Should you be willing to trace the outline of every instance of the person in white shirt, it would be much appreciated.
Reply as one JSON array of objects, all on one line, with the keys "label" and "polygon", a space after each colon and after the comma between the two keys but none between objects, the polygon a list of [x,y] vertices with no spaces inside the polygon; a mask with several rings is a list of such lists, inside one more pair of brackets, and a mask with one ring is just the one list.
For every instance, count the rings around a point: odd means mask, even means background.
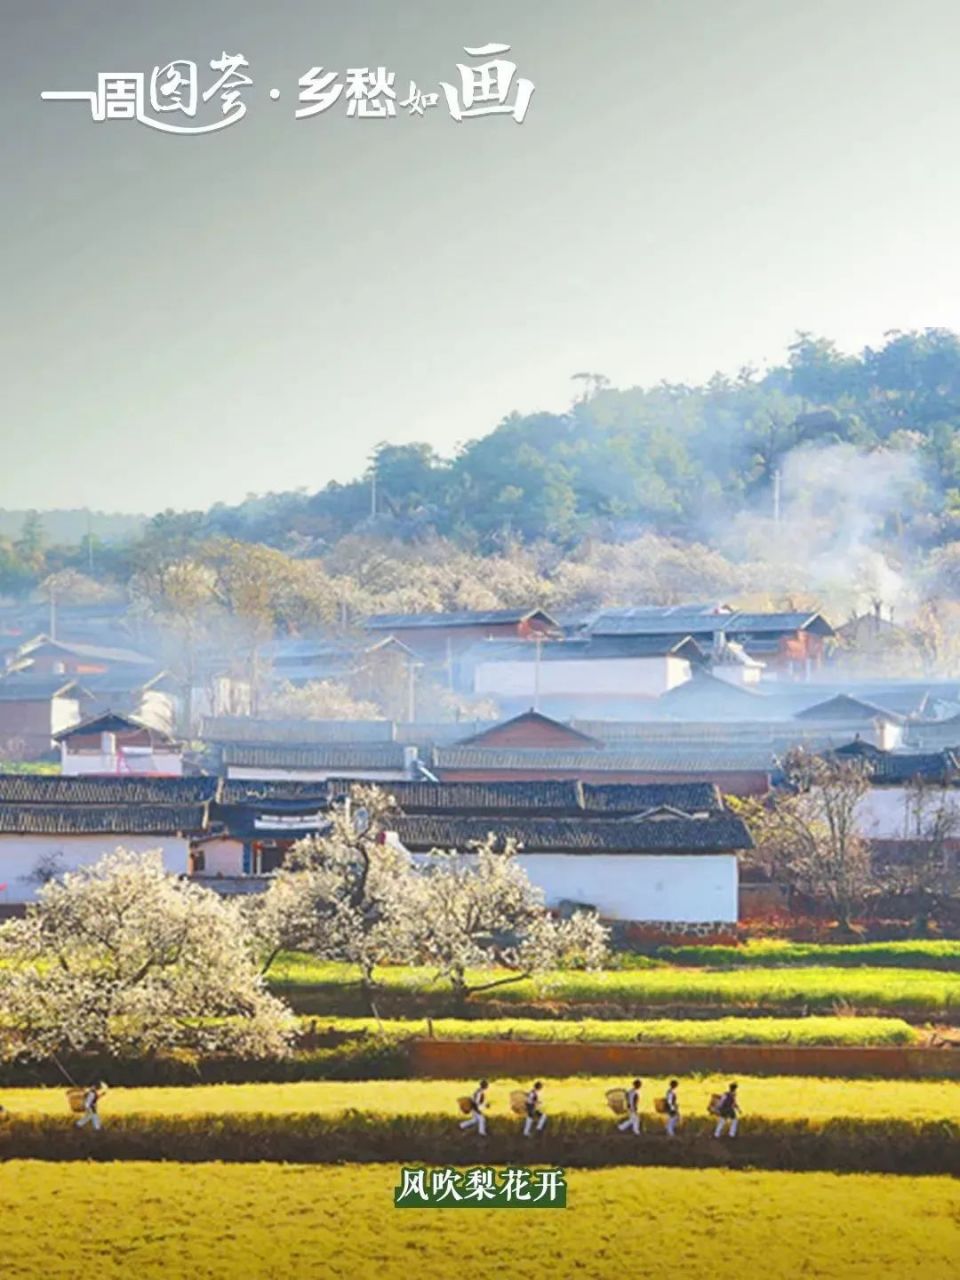
[{"label": "person in white shirt", "polygon": [[543,1086],[542,1082],[537,1081],[526,1095],[525,1106],[526,1113],[523,1128],[523,1137],[529,1136],[535,1125],[538,1133],[542,1131],[546,1123],[547,1118],[540,1106],[540,1096]]},{"label": "person in white shirt", "polygon": [[83,1127],[89,1123],[96,1132],[102,1129],[102,1122],[97,1109],[99,1100],[106,1087],[103,1083],[89,1087],[84,1093],[83,1100],[83,1113],[76,1123],[76,1127]]},{"label": "person in white shirt", "polygon": [[720,1138],[726,1125],[729,1124],[729,1136],[732,1138],[736,1137],[738,1127],[740,1110],[737,1095],[738,1085],[733,1081],[727,1090],[722,1096],[717,1112],[718,1118],[714,1133],[714,1138]]},{"label": "person in white shirt", "polygon": [[640,1079],[634,1079],[630,1088],[626,1091],[627,1115],[625,1119],[616,1126],[619,1131],[625,1132],[630,1128],[635,1135],[640,1135],[640,1122],[639,1107],[641,1084]]},{"label": "person in white shirt", "polygon": [[484,1079],[479,1082],[479,1086],[470,1097],[471,1113],[465,1120],[461,1121],[459,1127],[463,1130],[476,1126],[479,1136],[485,1137],[487,1132],[487,1121],[483,1113],[486,1106],[486,1091],[488,1087],[488,1081]]},{"label": "person in white shirt", "polygon": [[666,1130],[667,1136],[672,1138],[676,1136],[676,1132],[680,1117],[679,1103],[677,1091],[678,1087],[678,1081],[674,1079],[670,1083],[665,1095],[666,1113]]}]

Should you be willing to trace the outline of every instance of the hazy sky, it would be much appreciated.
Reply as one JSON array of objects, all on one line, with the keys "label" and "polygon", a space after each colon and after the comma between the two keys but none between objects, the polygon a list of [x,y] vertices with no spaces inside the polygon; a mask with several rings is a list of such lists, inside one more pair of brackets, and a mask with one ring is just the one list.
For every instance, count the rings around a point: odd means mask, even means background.
[{"label": "hazy sky", "polygon": [[[691,379],[780,358],[795,329],[814,329],[856,349],[892,328],[960,325],[960,7],[955,0],[490,0],[151,0],[0,0],[0,168],[3,184],[0,278],[3,282],[0,505],[141,510],[192,506],[355,476],[378,440],[429,440],[444,452],[492,428],[507,411],[564,407],[577,370],[600,370],[620,385]],[[537,89],[523,125],[505,117],[453,122],[442,103],[423,117],[351,121],[340,104],[310,120],[294,120],[297,78],[316,63],[335,70],[382,64],[426,90],[453,78],[463,45],[503,41]],[[42,89],[94,89],[98,71],[147,71],[176,57],[205,63],[223,51],[244,53],[252,66],[247,118],[217,134],[177,138],[128,121],[94,123],[85,104],[41,102]]]}]

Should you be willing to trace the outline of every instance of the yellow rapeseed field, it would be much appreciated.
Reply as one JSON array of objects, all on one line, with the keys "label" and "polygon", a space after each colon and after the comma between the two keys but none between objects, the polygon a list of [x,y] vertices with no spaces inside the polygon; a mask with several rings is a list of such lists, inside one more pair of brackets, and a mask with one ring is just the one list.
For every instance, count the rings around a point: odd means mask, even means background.
[{"label": "yellow rapeseed field", "polygon": [[[474,1089],[476,1081],[419,1081],[321,1082],[111,1089],[100,1105],[103,1117],[148,1113],[166,1115],[319,1113],[327,1116],[355,1110],[386,1115],[454,1114],[457,1096]],[[822,1120],[838,1117],[916,1120],[960,1120],[960,1081],[913,1081],[840,1080],[809,1077],[739,1077],[740,1098],[744,1113],[776,1118]],[[545,1081],[543,1104],[548,1111],[580,1116],[606,1114],[604,1091],[625,1082],[619,1079],[579,1077]],[[67,1115],[63,1089],[12,1089],[0,1091],[0,1102],[12,1114]],[[726,1087],[727,1076],[681,1079],[680,1106],[689,1114],[703,1113],[710,1094]],[[492,1117],[509,1116],[509,1091],[530,1084],[529,1080],[493,1080],[490,1095]],[[646,1079],[642,1092],[642,1110],[652,1112],[654,1098],[663,1094],[666,1080]]]},{"label": "yellow rapeseed field", "polygon": [[398,1211],[391,1204],[399,1172],[392,1166],[73,1164],[13,1162],[0,1166],[0,1202],[4,1207],[0,1269],[5,1280],[144,1280],[291,1280],[363,1279],[482,1280],[497,1275],[533,1280],[682,1277],[686,1280],[887,1280],[953,1280],[960,1243],[960,1192],[947,1178],[645,1169],[578,1170],[568,1175],[568,1209],[542,1212],[497,1209]]}]

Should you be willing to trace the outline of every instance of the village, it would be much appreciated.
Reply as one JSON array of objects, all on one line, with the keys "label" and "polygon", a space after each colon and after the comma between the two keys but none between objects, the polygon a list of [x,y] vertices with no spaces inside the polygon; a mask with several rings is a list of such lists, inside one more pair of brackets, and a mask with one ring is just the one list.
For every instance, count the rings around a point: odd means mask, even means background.
[{"label": "village", "polygon": [[[745,613],[719,603],[618,609],[558,619],[541,609],[371,616],[353,636],[279,636],[264,647],[265,684],[303,691],[377,671],[380,686],[399,690],[409,718],[325,719],[258,715],[251,682],[231,676],[228,655],[207,655],[204,680],[187,689],[148,650],[134,648],[129,619],[116,610],[60,609],[54,634],[27,634],[36,614],[8,607],[1,620],[0,738],[7,773],[0,773],[0,912],[17,914],[50,878],[95,862],[108,849],[161,850],[165,868],[228,895],[262,892],[297,841],[324,832],[353,785],[376,784],[392,797],[396,815],[387,836],[412,855],[442,849],[467,853],[491,835],[515,843],[521,863],[553,912],[593,908],[623,942],[735,938],[739,930],[800,927],[832,911],[816,883],[796,881],[758,854],[751,814],[794,786],[790,762],[799,755],[857,773],[856,832],[878,870],[921,864],[926,874],[878,875],[876,891],[851,904],[877,928],[907,931],[916,920],[918,891],[936,898],[937,928],[960,928],[956,892],[960,871],[960,680],[865,680],[845,672],[836,629],[818,612]],[[429,679],[482,701],[488,719],[417,719],[417,692]],[[880,618],[870,616],[853,625],[854,636],[874,634]]]}]

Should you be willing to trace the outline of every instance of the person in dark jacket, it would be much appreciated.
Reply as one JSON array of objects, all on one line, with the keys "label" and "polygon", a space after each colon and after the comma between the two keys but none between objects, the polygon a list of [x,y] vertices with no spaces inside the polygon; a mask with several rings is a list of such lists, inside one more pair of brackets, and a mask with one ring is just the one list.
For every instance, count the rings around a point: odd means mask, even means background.
[{"label": "person in dark jacket", "polygon": [[723,1134],[725,1126],[729,1125],[729,1136],[732,1138],[736,1137],[738,1127],[740,1111],[737,1094],[738,1087],[735,1082],[731,1082],[727,1090],[722,1096],[717,1111],[718,1117],[714,1132],[714,1138],[720,1138]]},{"label": "person in dark jacket", "polygon": [[678,1096],[678,1081],[674,1078],[670,1082],[664,1098],[666,1119],[666,1135],[671,1138],[675,1137],[680,1118],[680,1112]]},{"label": "person in dark jacket", "polygon": [[525,1101],[525,1115],[523,1129],[523,1136],[529,1136],[535,1126],[538,1133],[542,1131],[546,1123],[547,1118],[540,1106],[540,1096],[543,1086],[542,1081],[537,1081],[527,1093]]},{"label": "person in dark jacket", "polygon": [[640,1121],[639,1108],[641,1084],[640,1079],[633,1079],[631,1087],[626,1091],[627,1117],[616,1126],[619,1131],[625,1132],[630,1128],[635,1135],[640,1135]]}]

